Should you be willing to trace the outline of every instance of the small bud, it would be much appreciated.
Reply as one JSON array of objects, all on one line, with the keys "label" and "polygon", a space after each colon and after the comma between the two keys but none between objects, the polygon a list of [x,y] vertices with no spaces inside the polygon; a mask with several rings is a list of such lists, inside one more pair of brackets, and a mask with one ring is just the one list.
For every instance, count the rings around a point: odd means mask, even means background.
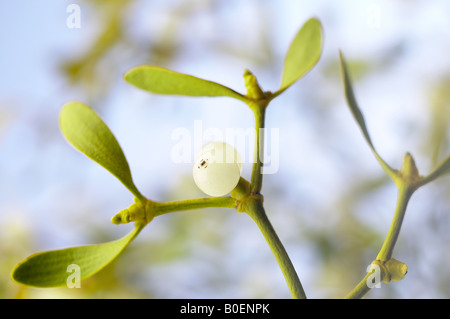
[{"label": "small bud", "polygon": [[153,211],[153,203],[150,199],[143,203],[135,198],[135,203],[131,204],[127,209],[122,210],[115,215],[111,218],[111,222],[118,225],[121,224],[130,223],[128,222],[148,223],[154,218]]},{"label": "small bud", "polygon": [[256,78],[247,68],[244,73],[244,79],[245,85],[247,89],[247,96],[253,99],[260,99],[265,97],[265,95],[258,83]]},{"label": "small bud", "polygon": [[410,153],[406,153],[403,159],[402,167],[400,172],[403,179],[413,184],[415,184],[420,180],[420,176],[414,160],[414,159]]},{"label": "small bud", "polygon": [[124,209],[119,212],[111,218],[111,222],[116,225],[128,223],[130,222],[130,214],[128,209]]},{"label": "small bud", "polygon": [[393,281],[398,281],[404,279],[405,276],[407,272],[408,268],[406,264],[395,259],[392,258],[386,262],[385,265],[391,277],[392,282]]}]

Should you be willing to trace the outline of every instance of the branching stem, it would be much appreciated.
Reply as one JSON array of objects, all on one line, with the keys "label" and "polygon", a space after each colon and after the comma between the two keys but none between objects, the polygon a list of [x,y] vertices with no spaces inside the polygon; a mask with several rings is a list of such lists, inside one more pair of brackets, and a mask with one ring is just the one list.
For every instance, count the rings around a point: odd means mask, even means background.
[{"label": "branching stem", "polygon": [[266,214],[261,200],[257,198],[252,198],[247,200],[245,211],[254,221],[256,223],[267,242],[271,250],[275,257],[289,287],[291,294],[294,299],[306,299],[306,295],[293,265],[287,253]]},{"label": "branching stem", "polygon": [[[414,191],[413,187],[406,182],[404,183],[399,183],[398,190],[397,202],[393,218],[389,229],[383,244],[376,258],[379,262],[386,262],[392,258],[393,251],[399,235],[409,200]],[[371,275],[369,272],[346,297],[349,299],[361,298],[371,289],[367,283],[367,281]]]},{"label": "branching stem", "polygon": [[154,212],[155,216],[157,216],[172,212],[205,208],[212,207],[218,207],[236,209],[236,200],[230,197],[210,197],[208,198],[201,198],[184,200],[165,202],[154,202]]}]

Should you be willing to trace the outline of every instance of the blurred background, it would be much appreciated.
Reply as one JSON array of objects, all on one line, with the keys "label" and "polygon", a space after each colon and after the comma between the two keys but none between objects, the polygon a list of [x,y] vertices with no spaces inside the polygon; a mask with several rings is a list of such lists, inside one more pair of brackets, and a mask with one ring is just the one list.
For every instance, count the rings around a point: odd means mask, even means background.
[{"label": "blurred background", "polygon": [[[38,1],[17,0],[0,2],[0,241],[0,298],[291,298],[286,283],[262,235],[249,217],[231,210],[209,209],[169,214],[156,218],[114,263],[81,284],[81,289],[33,289],[14,284],[9,275],[15,264],[34,252],[113,240],[127,234],[134,225],[112,225],[109,218],[132,203],[133,197],[111,174],[71,147],[59,131],[58,112],[66,101],[80,100],[96,110],[115,134],[129,162],[136,185],[146,197],[159,201],[204,197],[193,182],[190,163],[175,163],[170,155],[176,142],[171,134],[179,127],[194,132],[194,122],[201,119],[203,128],[250,128],[254,125],[251,111],[242,103],[228,98],[190,98],[150,95],[124,82],[123,73],[138,64],[158,65],[218,82],[245,93],[242,75],[246,67],[254,73],[264,90],[276,91],[279,86],[284,56],[296,32],[313,15],[322,21],[325,36],[323,57],[315,68],[269,105],[266,126],[279,129],[279,171],[264,177],[263,191],[267,214],[290,255],[309,298],[343,298],[359,281],[379,250],[390,224],[396,200],[396,188],[375,161],[344,101],[337,54],[342,49],[351,70],[355,91],[376,149],[392,167],[399,168],[405,152],[411,152],[422,175],[428,174],[449,152],[450,93],[450,3],[446,1],[327,1],[199,0],[55,1],[44,6]],[[411,199],[394,256],[410,266],[405,280],[373,289],[366,298],[450,298],[450,179],[443,177],[419,190]],[[74,22],[70,5],[77,4],[80,14],[79,26],[67,22]],[[246,165],[243,176],[250,179],[251,165]]]}]

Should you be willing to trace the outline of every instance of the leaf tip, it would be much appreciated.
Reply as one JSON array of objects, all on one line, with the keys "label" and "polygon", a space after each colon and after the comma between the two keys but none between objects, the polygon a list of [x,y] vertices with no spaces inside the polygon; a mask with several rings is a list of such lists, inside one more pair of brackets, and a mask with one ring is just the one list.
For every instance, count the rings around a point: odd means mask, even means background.
[{"label": "leaf tip", "polygon": [[319,19],[315,17],[312,17],[305,22],[296,35],[291,43],[285,58],[283,72],[279,90],[280,92],[285,90],[308,72],[315,66],[320,59],[323,49],[323,28]]},{"label": "leaf tip", "polygon": [[132,76],[136,71],[138,67],[134,67],[130,69],[124,73],[123,77],[125,81],[130,82],[130,80]]},{"label": "leaf tip", "polygon": [[18,269],[22,262],[21,262],[17,264],[16,264],[13,268],[10,273],[10,277],[12,280],[14,282],[18,284],[22,284],[22,283],[18,277],[17,273],[17,269]]},{"label": "leaf tip", "polygon": [[10,276],[10,277],[14,283],[19,284],[24,286],[39,287],[39,286],[33,279],[33,277],[35,276],[29,275],[33,273],[33,267],[30,267],[30,260],[32,264],[32,261],[33,257],[39,254],[37,253],[38,254],[33,254],[27,257],[15,265],[11,271]]}]

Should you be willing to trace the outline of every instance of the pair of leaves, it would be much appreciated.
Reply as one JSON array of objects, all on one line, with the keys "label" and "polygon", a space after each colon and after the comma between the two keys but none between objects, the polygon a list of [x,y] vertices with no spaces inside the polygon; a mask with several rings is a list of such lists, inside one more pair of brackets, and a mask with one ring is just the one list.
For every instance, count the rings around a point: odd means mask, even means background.
[{"label": "pair of leaves", "polygon": [[13,270],[12,277],[16,282],[31,286],[44,288],[49,287],[61,287],[71,282],[71,275],[70,266],[76,265],[80,272],[78,277],[73,278],[83,280],[93,275],[102,269],[115,259],[125,248],[139,233],[142,229],[144,225],[138,224],[129,234],[118,240],[100,244],[76,247],[37,253],[32,255],[17,265]]},{"label": "pair of leaves", "polygon": [[[30,256],[16,266],[12,272],[12,278],[17,282],[27,285],[39,287],[55,287],[65,285],[68,277],[72,274],[66,268],[71,265],[78,265],[80,272],[80,280],[84,279],[99,271],[116,258],[139,233],[146,224],[136,223],[134,230],[119,240],[106,243],[42,252]],[[140,200],[145,200],[133,182],[128,163],[118,142],[103,120],[87,105],[77,102],[70,102],[65,105],[60,114],[60,128],[67,139],[74,147],[105,168],[122,182],[134,196]]]},{"label": "pair of leaves", "polygon": [[[366,125],[365,120],[356,100],[351,80],[345,60],[341,51],[340,54],[340,62],[346,100],[351,111],[362,132],[365,139],[369,145],[379,163],[386,173],[395,181],[399,178],[399,172],[388,165],[377,152],[373,144]],[[443,175],[450,173],[450,154],[427,176],[420,178],[415,186],[418,187],[422,186],[430,182]]]},{"label": "pair of leaves", "polygon": [[[202,79],[196,77],[155,66],[147,66],[135,67],[125,74],[126,81],[141,89],[158,94],[194,96],[221,97],[219,96],[231,97],[248,103],[250,99],[246,96],[218,83]],[[321,55],[322,49],[322,29],[320,21],[314,18],[310,18],[303,26],[297,34],[290,46],[285,58],[280,89],[272,96],[276,96],[285,90],[311,69],[318,61]]]}]

